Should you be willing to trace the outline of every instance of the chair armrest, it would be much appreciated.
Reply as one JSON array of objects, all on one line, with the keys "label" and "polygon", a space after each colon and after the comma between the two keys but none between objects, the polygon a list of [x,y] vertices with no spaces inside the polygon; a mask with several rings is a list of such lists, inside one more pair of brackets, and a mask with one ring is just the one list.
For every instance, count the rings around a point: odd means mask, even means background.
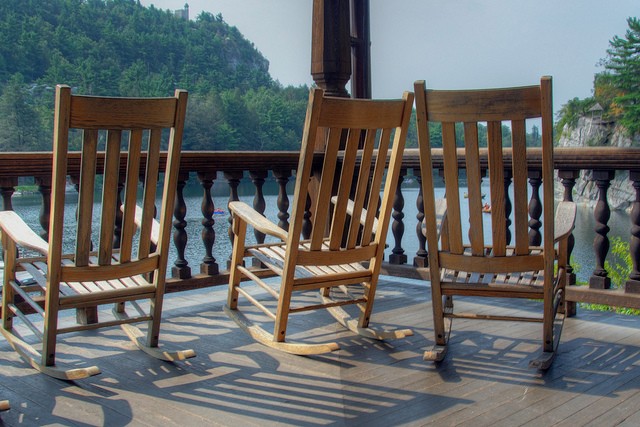
[{"label": "chair armrest", "polygon": [[[353,214],[355,204],[352,200],[348,200],[347,205],[347,212],[352,218]],[[363,226],[365,224],[367,215],[367,210],[363,208],[361,213],[360,222]],[[378,224],[378,219],[374,217],[372,228],[372,234],[376,232]],[[331,199],[331,203],[335,205],[337,202],[337,196],[333,196]]]},{"label": "chair armrest", "polygon": [[244,202],[235,201],[229,203],[229,208],[233,216],[239,218],[259,231],[268,235],[276,237],[284,241],[287,239],[288,233],[284,230],[269,220]]},{"label": "chair armrest", "polygon": [[558,204],[555,215],[554,228],[554,241],[557,242],[568,237],[574,228],[577,209],[576,204],[572,202],[563,201]]},{"label": "chair armrest", "polygon": [[[152,220],[151,238],[150,236],[151,241],[154,245],[158,245],[159,238],[160,224],[154,217]],[[140,206],[136,205],[135,216],[134,221],[137,227],[141,229],[143,211]],[[123,210],[124,206],[121,206],[121,210]]]},{"label": "chair armrest", "polygon": [[20,246],[32,249],[46,256],[49,250],[49,244],[32,230],[14,211],[0,211],[0,227],[6,235],[8,235],[11,240]]}]

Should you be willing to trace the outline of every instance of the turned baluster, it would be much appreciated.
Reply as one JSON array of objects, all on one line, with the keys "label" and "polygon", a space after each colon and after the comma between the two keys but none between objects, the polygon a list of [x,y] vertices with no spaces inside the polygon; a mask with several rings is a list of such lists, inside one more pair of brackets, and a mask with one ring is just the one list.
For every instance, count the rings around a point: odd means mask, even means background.
[{"label": "turned baluster", "polygon": [[[267,171],[250,171],[249,173],[252,181],[255,187],[255,192],[253,202],[253,209],[264,216],[264,214],[266,207],[266,202],[263,193],[263,186],[267,175]],[[254,228],[254,235],[257,243],[260,244],[265,242],[265,234]],[[262,263],[254,258],[251,263],[257,267],[261,267]]]},{"label": "turned baluster", "polygon": [[416,267],[428,267],[428,253],[426,249],[426,238],[423,233],[424,211],[424,202],[422,186],[422,181],[421,174],[414,171],[414,176],[418,183],[419,187],[416,203],[417,211],[416,217],[417,221],[416,228],[416,234],[418,242],[418,248],[412,264]]},{"label": "turned baluster", "polygon": [[589,288],[609,289],[611,285],[611,280],[609,277],[604,265],[607,254],[609,250],[610,244],[607,234],[610,230],[607,224],[610,218],[611,211],[607,199],[607,191],[615,174],[615,170],[592,170],[592,178],[598,188],[598,193],[599,197],[594,210],[595,226],[595,236],[593,244],[594,253],[595,253],[596,266],[589,280]]},{"label": "turned baluster", "polygon": [[200,265],[200,271],[202,274],[215,275],[219,273],[219,267],[213,254],[213,246],[215,242],[215,231],[213,227],[215,223],[213,218],[215,210],[214,202],[211,195],[211,189],[216,175],[215,171],[197,172],[198,178],[203,188],[203,197],[201,205],[201,211],[203,216],[202,223],[203,228],[201,232],[202,241],[205,249],[205,254]]},{"label": "turned baluster", "polygon": [[176,250],[176,260],[171,270],[174,278],[186,279],[191,277],[191,269],[185,257],[185,253],[188,237],[185,230],[187,223],[185,220],[187,212],[187,207],[184,198],[183,191],[189,176],[188,172],[180,171],[177,183],[173,224],[174,228],[173,239]]},{"label": "turned baluster", "polygon": [[389,264],[407,264],[407,256],[404,249],[402,247],[402,239],[405,227],[403,221],[404,215],[403,211],[404,205],[404,197],[401,189],[403,180],[406,175],[406,169],[402,168],[400,174],[394,197],[392,217],[393,221],[391,227],[395,245],[389,258]]},{"label": "turned baluster", "polygon": [[277,183],[278,183],[279,189],[277,201],[278,211],[279,227],[288,231],[289,227],[289,222],[288,220],[290,216],[288,212],[290,204],[286,189],[288,181],[292,175],[291,169],[284,169],[282,170],[274,170],[273,173]]},{"label": "turned baluster", "polygon": [[114,239],[113,244],[113,248],[120,248],[123,216],[123,213],[121,209],[122,205],[122,192],[124,188],[124,176],[122,176],[118,184],[115,211]]},{"label": "turned baluster", "polygon": [[[579,170],[559,170],[558,174],[564,188],[563,201],[573,202],[573,188],[575,187],[576,181],[579,175]],[[567,281],[566,285],[571,286],[576,284],[576,275],[572,266],[571,265],[571,255],[576,242],[573,233],[568,236],[568,250]],[[575,302],[565,301],[567,316],[571,317],[576,315],[577,306]]]},{"label": "turned baluster", "polygon": [[13,210],[12,201],[12,196],[15,192],[15,188],[18,184],[18,178],[4,178],[0,180],[0,194],[2,195],[3,205],[3,210]]},{"label": "turned baluster", "polygon": [[36,177],[36,183],[38,186],[38,190],[41,194],[42,198],[42,202],[39,217],[39,222],[43,230],[40,235],[44,240],[48,241],[49,237],[49,223],[50,215],[51,193],[51,177]]},{"label": "turned baluster", "polygon": [[631,227],[630,230],[630,250],[632,265],[632,270],[629,278],[625,284],[625,292],[636,293],[640,293],[640,171],[629,171],[629,177],[635,190],[635,199],[630,214]]},{"label": "turned baluster", "polygon": [[529,223],[529,244],[532,246],[538,246],[541,244],[542,238],[540,231],[542,224],[540,220],[542,213],[542,204],[540,198],[539,190],[542,182],[541,175],[541,171],[529,171],[528,174],[529,180],[532,190],[531,198],[529,204],[529,214],[530,218]]},{"label": "turned baluster", "polygon": [[506,241],[507,245],[511,243],[512,237],[510,227],[512,223],[511,217],[512,207],[512,202],[509,196],[509,188],[512,182],[513,174],[512,170],[506,169],[504,172],[504,189],[505,211]]},{"label": "turned baluster", "polygon": [[[238,187],[243,176],[243,171],[234,171],[232,172],[224,172],[224,176],[228,183],[229,189],[230,190],[228,202],[239,201]],[[228,218],[229,225],[228,232],[228,236],[230,240],[233,246],[234,240],[234,235],[232,229],[232,225],[233,219],[231,214]],[[230,253],[227,263],[227,268],[230,268],[231,255]]]},{"label": "turned baluster", "polygon": [[311,219],[312,215],[311,210],[312,199],[308,193],[305,204],[305,209],[303,217],[302,230],[302,235],[304,239],[309,239],[311,235],[313,226]]}]

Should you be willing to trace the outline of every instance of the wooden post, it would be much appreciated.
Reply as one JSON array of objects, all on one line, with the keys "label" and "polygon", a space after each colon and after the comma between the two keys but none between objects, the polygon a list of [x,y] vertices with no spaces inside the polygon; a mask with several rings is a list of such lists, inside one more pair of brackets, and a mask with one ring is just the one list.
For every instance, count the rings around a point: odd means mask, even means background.
[{"label": "wooden post", "polygon": [[312,32],[312,49],[311,74],[318,87],[324,89],[327,95],[332,96],[349,97],[346,86],[351,77],[351,43],[349,19],[350,15],[349,0],[314,0],[313,5]]},{"label": "wooden post", "polygon": [[372,99],[371,81],[370,26],[370,13],[369,0],[351,0],[351,32],[352,54],[352,63],[353,71],[351,81],[352,96],[355,98]]}]

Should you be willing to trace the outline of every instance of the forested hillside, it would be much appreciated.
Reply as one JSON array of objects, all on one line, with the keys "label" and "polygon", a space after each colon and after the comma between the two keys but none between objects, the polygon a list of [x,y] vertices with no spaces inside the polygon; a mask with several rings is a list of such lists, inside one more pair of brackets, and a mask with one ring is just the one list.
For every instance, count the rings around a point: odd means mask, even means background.
[{"label": "forested hillside", "polygon": [[53,87],[59,83],[69,84],[76,93],[115,96],[170,96],[176,88],[187,89],[190,95],[185,132],[185,150],[288,150],[298,148],[308,92],[308,87],[283,87],[268,74],[268,62],[236,28],[227,24],[221,15],[203,13],[191,22],[154,7],[145,8],[135,0],[0,0],[0,151],[51,150]]}]

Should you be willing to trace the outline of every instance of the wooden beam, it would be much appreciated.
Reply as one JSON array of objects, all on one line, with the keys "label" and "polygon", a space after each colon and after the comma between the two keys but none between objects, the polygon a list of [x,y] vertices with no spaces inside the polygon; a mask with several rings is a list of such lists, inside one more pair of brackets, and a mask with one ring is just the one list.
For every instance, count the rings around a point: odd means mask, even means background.
[{"label": "wooden beam", "polygon": [[345,86],[351,77],[351,49],[349,0],[314,0],[313,5],[312,32],[312,49],[311,72],[313,78],[318,86],[326,91],[327,95],[345,97],[349,96]]},{"label": "wooden beam", "polygon": [[371,76],[371,60],[370,19],[370,4],[369,0],[351,0],[351,35],[353,70],[351,81],[351,85],[352,97],[357,98],[372,99]]}]

